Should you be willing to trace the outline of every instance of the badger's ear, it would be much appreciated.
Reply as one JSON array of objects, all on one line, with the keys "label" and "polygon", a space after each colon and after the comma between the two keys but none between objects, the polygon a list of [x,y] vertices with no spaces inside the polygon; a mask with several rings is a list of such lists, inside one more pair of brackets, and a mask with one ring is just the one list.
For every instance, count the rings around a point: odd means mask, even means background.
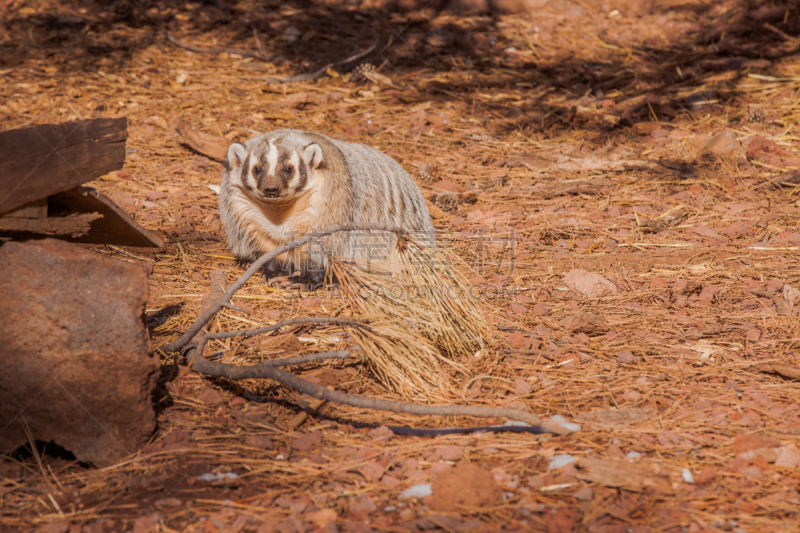
[{"label": "badger's ear", "polygon": [[303,158],[306,165],[313,169],[318,169],[323,165],[324,161],[323,155],[321,147],[317,144],[309,144],[304,150]]},{"label": "badger's ear", "polygon": [[236,168],[242,165],[247,155],[245,147],[241,144],[237,143],[234,143],[229,146],[227,157],[228,159],[228,164],[231,169]]}]

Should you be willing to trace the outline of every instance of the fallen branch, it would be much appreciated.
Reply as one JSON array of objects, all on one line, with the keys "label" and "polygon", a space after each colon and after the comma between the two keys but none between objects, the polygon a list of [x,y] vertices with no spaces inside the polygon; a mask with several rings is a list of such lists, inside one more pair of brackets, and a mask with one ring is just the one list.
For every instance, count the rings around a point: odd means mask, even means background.
[{"label": "fallen branch", "polygon": [[783,378],[791,380],[800,380],[800,369],[796,366],[778,362],[768,362],[764,363],[759,363],[751,366],[752,369],[761,372],[777,375]]},{"label": "fallen branch", "polygon": [[204,132],[198,130],[193,126],[181,118],[175,124],[175,129],[183,138],[191,148],[201,154],[218,161],[227,161],[227,154],[230,143],[228,139]]},{"label": "fallen branch", "polygon": [[597,195],[607,194],[606,183],[587,181],[575,181],[573,182],[559,182],[542,184],[535,186],[529,188],[527,192],[530,194],[540,195],[546,199],[567,195],[578,195],[582,194]]},{"label": "fallen branch", "polygon": [[514,409],[461,406],[434,406],[413,404],[358,396],[331,390],[323,386],[314,384],[291,373],[279,369],[264,362],[247,366],[240,366],[210,361],[201,355],[205,344],[205,336],[200,336],[199,341],[189,346],[185,353],[187,361],[193,371],[212,377],[221,377],[232,380],[259,379],[270,379],[297,391],[319,399],[360,408],[418,415],[451,416],[464,416],[490,418],[507,418],[524,422],[532,426],[537,426],[555,434],[566,434],[570,431],[558,423],[545,420],[534,414]]},{"label": "fallen branch", "polygon": [[[322,318],[308,317],[291,319],[271,326],[231,332],[207,333],[201,330],[221,309],[231,307],[231,298],[244,284],[270,260],[290,250],[339,231],[388,231],[397,234],[399,239],[405,238],[405,231],[383,225],[366,226],[348,225],[331,227],[324,230],[315,232],[280,246],[257,259],[236,282],[224,291],[226,272],[221,270],[212,273],[212,290],[198,318],[179,339],[163,347],[164,351],[174,351],[183,348],[187,363],[192,371],[211,377],[220,377],[232,380],[269,379],[318,399],[361,408],[417,415],[482,417],[489,418],[507,418],[520,421],[556,434],[565,434],[571,431],[559,423],[545,420],[531,413],[514,409],[461,406],[432,406],[369,398],[338,392],[310,382],[276,367],[294,365],[326,359],[346,359],[353,356],[349,351],[325,352],[262,362],[245,366],[234,365],[207,360],[203,355],[205,344],[211,339],[250,335],[274,331],[288,325],[301,324],[333,324],[363,327],[368,326],[345,319],[333,317]],[[212,295],[221,294],[217,299],[212,301]]]}]

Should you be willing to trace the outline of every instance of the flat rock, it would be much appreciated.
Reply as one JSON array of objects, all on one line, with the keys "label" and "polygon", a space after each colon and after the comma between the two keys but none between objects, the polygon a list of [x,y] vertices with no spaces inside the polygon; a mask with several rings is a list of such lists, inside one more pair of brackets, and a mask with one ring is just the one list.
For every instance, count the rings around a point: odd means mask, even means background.
[{"label": "flat rock", "polygon": [[156,420],[151,397],[160,368],[159,359],[153,356],[148,333],[143,320],[148,293],[147,267],[101,256],[73,244],[47,239],[29,243],[8,242],[0,248],[0,286],[0,366],[0,452],[7,453],[28,442],[24,425],[28,426],[34,439],[57,444],[70,451],[80,460],[103,466],[113,464],[137,451],[155,430]]},{"label": "flat rock", "polygon": [[617,293],[617,287],[610,281],[601,275],[596,273],[592,273],[581,269],[572,269],[564,278],[564,283],[570,288],[577,292],[586,296],[594,298]]},{"label": "flat rock", "polygon": [[502,503],[502,491],[494,479],[492,474],[476,465],[471,464],[458,466],[437,476],[433,481],[431,508],[435,510],[452,510],[476,509],[495,506]]}]

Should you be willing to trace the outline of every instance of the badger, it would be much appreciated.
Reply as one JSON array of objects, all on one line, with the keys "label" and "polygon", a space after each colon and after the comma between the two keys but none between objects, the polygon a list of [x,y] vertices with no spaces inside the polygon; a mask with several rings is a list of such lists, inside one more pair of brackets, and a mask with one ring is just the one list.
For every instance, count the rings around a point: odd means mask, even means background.
[{"label": "badger", "polygon": [[[252,138],[243,144],[233,143],[229,148],[220,190],[220,216],[227,235],[228,246],[239,260],[246,264],[280,245],[313,231],[340,224],[384,224],[403,229],[430,245],[434,245],[431,217],[421,193],[407,172],[393,159],[380,151],[362,144],[339,141],[320,134],[296,130],[278,130]],[[325,238],[321,245],[313,243],[293,250],[265,265],[265,278],[280,272],[300,272],[301,278],[318,284],[324,279],[329,255],[347,260],[387,256],[387,247],[394,240],[392,234],[370,232],[359,234],[341,232]]]}]

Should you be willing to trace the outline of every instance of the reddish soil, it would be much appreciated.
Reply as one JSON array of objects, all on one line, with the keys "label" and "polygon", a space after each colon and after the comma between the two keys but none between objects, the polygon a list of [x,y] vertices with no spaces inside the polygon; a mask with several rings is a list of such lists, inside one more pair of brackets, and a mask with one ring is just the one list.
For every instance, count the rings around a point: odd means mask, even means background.
[{"label": "reddish soil", "polygon": [[[451,403],[516,407],[578,423],[582,430],[565,436],[487,433],[429,438],[396,436],[360,424],[442,427],[485,424],[486,420],[417,418],[325,404],[305,419],[296,418],[309,399],[267,382],[234,387],[192,374],[175,354],[164,354],[157,432],[146,447],[116,466],[96,470],[44,446],[42,459],[23,451],[0,462],[0,522],[6,530],[85,531],[467,531],[625,532],[796,531],[800,528],[800,437],[799,206],[800,23],[795,2],[606,1],[542,1],[531,14],[488,17],[351,2],[230,2],[231,20],[215,5],[144,0],[91,1],[3,0],[0,39],[0,128],[5,129],[95,117],[129,117],[129,153],[125,167],[92,183],[149,227],[170,236],[164,253],[95,246],[97,253],[151,265],[149,315],[155,348],[172,340],[198,315],[214,269],[228,268],[231,281],[242,272],[224,245],[213,188],[220,180],[222,165],[189,149],[171,125],[179,117],[211,134],[239,141],[276,128],[306,129],[374,146],[394,157],[412,174],[433,208],[441,243],[470,263],[494,336],[487,351],[469,362],[467,374],[453,374]],[[329,290],[315,291],[314,299],[252,279],[235,300],[252,312],[223,311],[212,328],[240,328],[300,315],[328,315],[342,304]],[[302,353],[335,345],[334,328],[285,332],[282,337],[211,346],[246,360]],[[335,71],[315,82],[277,84],[256,77],[311,72],[373,43],[372,27],[382,42],[370,60],[391,83],[363,82]],[[398,399],[355,363],[306,364],[298,373],[341,391]],[[600,275],[617,289],[594,297],[564,279],[575,268]],[[162,29],[191,45],[259,51],[268,62],[229,53],[194,53],[169,43]],[[429,483],[445,492],[401,499],[404,490]]]}]

